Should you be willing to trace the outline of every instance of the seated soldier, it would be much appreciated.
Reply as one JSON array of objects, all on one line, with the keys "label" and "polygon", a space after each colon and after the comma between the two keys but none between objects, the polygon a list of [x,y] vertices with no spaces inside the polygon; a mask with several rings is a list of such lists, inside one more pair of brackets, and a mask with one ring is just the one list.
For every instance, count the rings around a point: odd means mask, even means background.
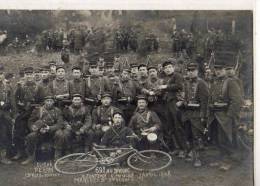
[{"label": "seated soldier", "polygon": [[61,111],[58,108],[54,107],[54,100],[52,96],[46,96],[45,98],[44,105],[40,107],[34,109],[28,122],[31,131],[26,137],[26,147],[27,159],[21,163],[24,165],[28,164],[34,161],[35,157],[36,148],[39,143],[48,140],[54,141],[55,155],[59,152],[59,141],[60,141],[58,133],[57,135],[57,130],[61,128],[63,123],[63,119]]},{"label": "seated soldier", "polygon": [[66,150],[72,150],[73,152],[78,151],[78,150],[82,152],[84,147],[86,152],[88,151],[92,141],[92,133],[89,133],[92,123],[90,111],[87,107],[82,104],[82,96],[79,94],[74,94],[72,97],[72,104],[64,109],[63,115],[65,122],[66,128],[64,129],[59,130],[58,134],[59,133],[63,134],[64,138],[64,144],[62,145],[65,149]]},{"label": "seated soldier", "polygon": [[136,111],[132,117],[128,126],[133,129],[133,130],[141,140],[138,145],[137,148],[141,150],[141,149],[145,149],[156,148],[158,143],[153,143],[153,139],[149,139],[148,135],[151,134],[152,138],[156,138],[159,134],[159,130],[161,126],[161,122],[158,116],[155,112],[148,109],[148,104],[147,97],[142,95],[141,95],[137,97],[137,107]]},{"label": "seated soldier", "polygon": [[111,94],[107,93],[106,93],[102,95],[101,100],[101,105],[94,109],[92,113],[92,123],[93,123],[92,127],[94,134],[94,142],[98,144],[99,144],[102,137],[105,131],[110,127],[112,120],[111,121],[113,114],[117,111],[119,111],[119,109],[113,106],[112,105],[112,99]]},{"label": "seated soldier", "polygon": [[125,126],[125,122],[123,116],[121,112],[115,112],[113,115],[111,127],[105,132],[101,140],[101,145],[112,148],[128,147],[132,144],[131,138],[132,140],[135,135],[131,128]]}]

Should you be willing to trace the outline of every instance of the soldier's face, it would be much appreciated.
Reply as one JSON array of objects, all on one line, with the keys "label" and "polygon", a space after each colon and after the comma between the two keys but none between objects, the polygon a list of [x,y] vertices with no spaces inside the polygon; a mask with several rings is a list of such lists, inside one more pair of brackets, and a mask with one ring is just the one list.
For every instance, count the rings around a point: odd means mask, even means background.
[{"label": "soldier's face", "polygon": [[35,80],[37,81],[41,80],[41,73],[35,73],[34,76]]},{"label": "soldier's face", "polygon": [[72,72],[72,75],[74,79],[80,79],[81,75],[81,71],[79,70],[74,69]]},{"label": "soldier's face", "polygon": [[174,70],[174,69],[173,65],[169,64],[170,65],[166,65],[164,68],[164,71],[166,75],[170,75],[173,74]]},{"label": "soldier's face", "polygon": [[65,69],[61,68],[60,68],[56,71],[56,75],[58,79],[62,79],[65,78]]},{"label": "soldier's face", "polygon": [[121,126],[122,122],[123,122],[123,118],[122,115],[118,114],[115,114],[113,117],[113,126],[118,127],[116,126]]},{"label": "soldier's face", "polygon": [[42,74],[42,79],[48,79],[49,75],[49,71],[42,71],[41,76]]},{"label": "soldier's face", "polygon": [[142,110],[146,108],[147,106],[147,101],[143,99],[141,99],[137,101],[137,104],[138,108]]},{"label": "soldier's face", "polygon": [[34,77],[35,76],[31,73],[26,73],[25,75],[25,79],[28,81],[33,81]]},{"label": "soldier's face", "polygon": [[82,103],[82,99],[79,97],[74,97],[72,100],[72,104],[75,106],[80,106]]},{"label": "soldier's face", "polygon": [[149,72],[149,76],[152,78],[157,78],[158,74],[156,69],[150,69]]},{"label": "soldier's face", "polygon": [[215,72],[217,77],[224,77],[226,74],[226,70],[223,68],[219,68],[215,69]]},{"label": "soldier's face", "polygon": [[47,99],[46,98],[45,103],[46,108],[51,108],[54,104],[54,100],[52,99]]},{"label": "soldier's face", "polygon": [[140,76],[144,77],[147,76],[148,72],[147,71],[147,67],[140,67],[138,71]]},{"label": "soldier's face", "polygon": [[5,78],[4,73],[0,73],[0,81],[3,81]]},{"label": "soldier's face", "polygon": [[94,68],[96,67],[92,68],[94,67],[90,68],[89,71],[91,74],[92,75],[97,75],[98,73],[98,68]]},{"label": "soldier's face", "polygon": [[192,69],[194,70],[188,70],[187,73],[188,77],[193,78],[199,77],[198,76],[198,70],[196,69]]},{"label": "soldier's face", "polygon": [[56,73],[56,66],[55,65],[51,65],[50,67],[50,71],[53,73]]},{"label": "soldier's face", "polygon": [[129,72],[125,71],[123,71],[121,75],[122,79],[128,79],[130,75],[129,76]]},{"label": "soldier's face", "polygon": [[133,67],[135,68],[131,68],[131,73],[133,74],[137,74],[138,72],[138,67]]},{"label": "soldier's face", "polygon": [[109,97],[105,97],[101,99],[101,102],[103,106],[107,106],[111,105],[112,99]]}]

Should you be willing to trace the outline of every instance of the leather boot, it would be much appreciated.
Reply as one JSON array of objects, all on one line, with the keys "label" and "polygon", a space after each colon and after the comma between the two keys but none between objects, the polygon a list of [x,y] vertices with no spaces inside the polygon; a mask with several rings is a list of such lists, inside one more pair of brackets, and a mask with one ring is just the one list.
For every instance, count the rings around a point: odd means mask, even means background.
[{"label": "leather boot", "polygon": [[13,157],[12,158],[13,160],[17,160],[21,158],[22,158],[22,152],[18,150],[17,154]]},{"label": "leather boot", "polygon": [[0,163],[8,165],[12,163],[12,161],[11,161],[7,158],[6,157],[6,150],[1,150],[0,153]]},{"label": "leather boot", "polygon": [[34,162],[34,156],[33,155],[29,155],[26,160],[22,161],[21,163],[22,165],[26,165],[30,164]]}]

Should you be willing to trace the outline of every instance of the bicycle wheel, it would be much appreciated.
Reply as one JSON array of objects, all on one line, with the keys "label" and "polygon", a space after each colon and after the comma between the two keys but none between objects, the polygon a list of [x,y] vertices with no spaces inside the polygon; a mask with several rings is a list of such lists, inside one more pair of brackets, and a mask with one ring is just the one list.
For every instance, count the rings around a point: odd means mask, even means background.
[{"label": "bicycle wheel", "polygon": [[139,171],[158,171],[163,169],[167,167],[171,164],[172,160],[172,157],[167,153],[162,151],[156,150],[144,150],[135,153],[129,156],[127,160],[127,164],[133,169]]},{"label": "bicycle wheel", "polygon": [[75,154],[70,154],[60,158],[55,162],[54,166],[56,171],[63,174],[79,174],[87,172],[92,170],[97,166],[98,162],[98,160],[96,156],[89,153],[73,153]]}]

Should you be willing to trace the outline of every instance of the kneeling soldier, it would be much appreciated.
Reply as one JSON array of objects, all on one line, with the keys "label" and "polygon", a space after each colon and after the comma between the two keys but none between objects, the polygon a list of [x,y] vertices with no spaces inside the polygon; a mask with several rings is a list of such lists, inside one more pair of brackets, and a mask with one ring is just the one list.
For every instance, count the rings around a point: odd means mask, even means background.
[{"label": "kneeling soldier", "polygon": [[29,126],[31,132],[26,136],[26,150],[27,156],[28,156],[26,160],[22,162],[23,165],[28,164],[34,161],[36,149],[37,145],[41,142],[48,140],[54,141],[55,155],[60,151],[59,146],[60,138],[56,131],[62,127],[63,123],[63,119],[61,111],[58,108],[54,107],[54,100],[52,96],[46,96],[45,98],[44,105],[35,109],[34,110],[28,122]]}]

